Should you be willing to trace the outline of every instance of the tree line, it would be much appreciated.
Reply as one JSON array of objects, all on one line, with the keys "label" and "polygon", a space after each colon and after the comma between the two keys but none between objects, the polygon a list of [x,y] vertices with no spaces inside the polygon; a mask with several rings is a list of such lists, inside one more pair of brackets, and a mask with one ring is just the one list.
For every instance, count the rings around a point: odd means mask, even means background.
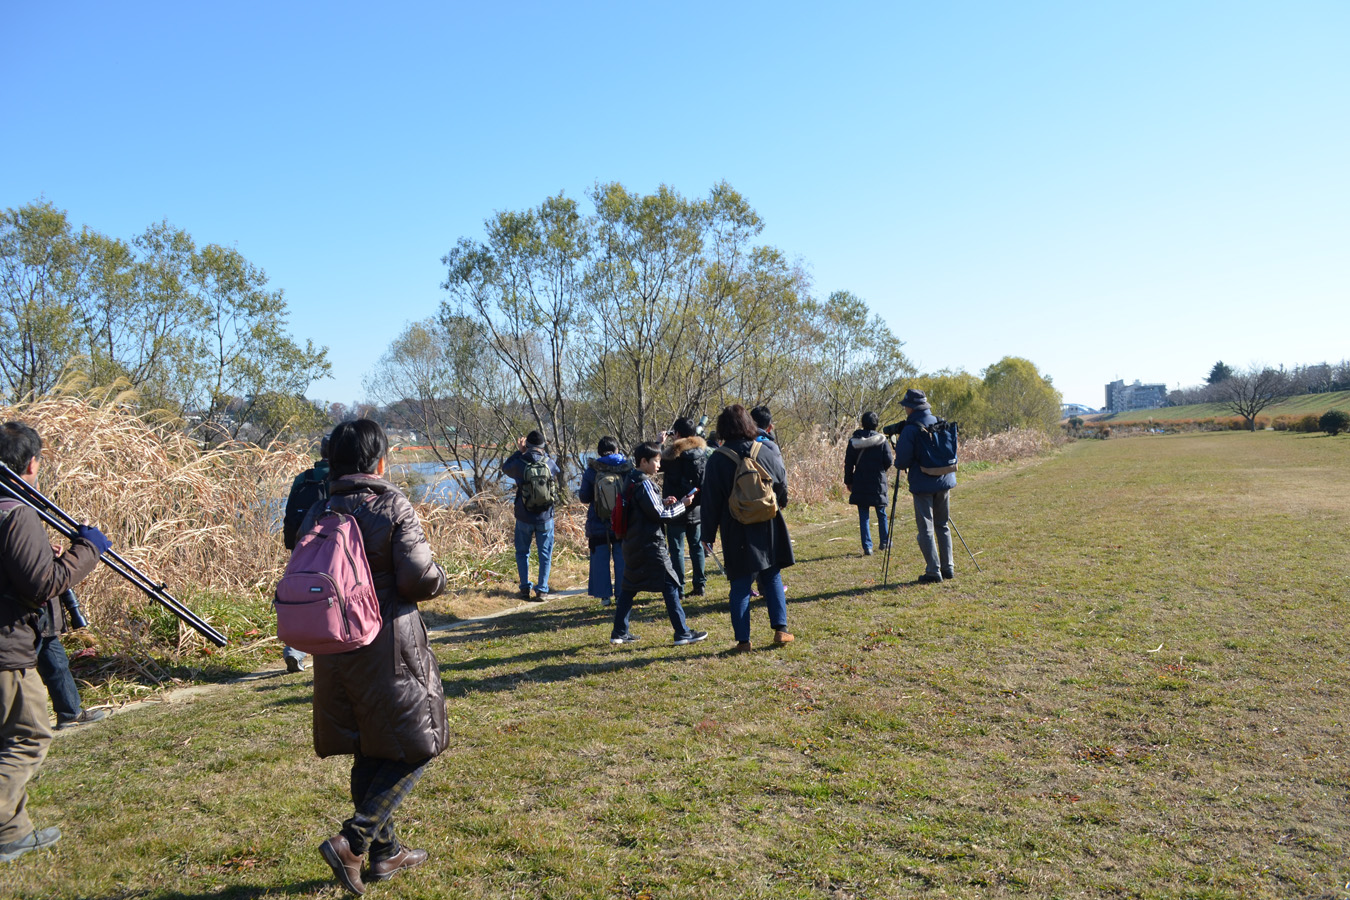
[{"label": "tree line", "polygon": [[1168,396],[1167,406],[1215,403],[1245,419],[1249,430],[1255,430],[1257,415],[1281,399],[1295,395],[1325,393],[1350,390],[1350,361],[1344,360],[1334,365],[1326,362],[1309,365],[1297,365],[1291,368],[1256,365],[1238,371],[1221,360],[1213,365],[1203,384],[1172,391]]},{"label": "tree line", "polygon": [[482,237],[461,237],[443,257],[445,296],[435,313],[407,325],[365,383],[371,397],[400,412],[431,438],[440,459],[459,464],[468,490],[485,491],[493,479],[490,462],[526,428],[537,428],[549,438],[565,470],[575,471],[600,434],[614,435],[623,447],[653,437],[680,415],[697,419],[733,402],[771,406],[778,431],[787,438],[819,430],[831,438],[847,432],[866,409],[900,419],[899,397],[906,387],[926,387],[940,412],[976,433],[1022,426],[1053,427],[1060,415],[1060,395],[1030,361],[1008,357],[977,375],[948,371],[922,376],[902,350],[904,343],[863,299],[843,289],[818,298],[803,265],[758,240],[765,224],[745,198],[723,181],[701,197],[686,197],[666,185],[644,195],[615,182],[598,184],[587,194],[588,208],[561,193],[525,210],[497,212],[485,221]]},{"label": "tree line", "polygon": [[324,417],[305,396],[311,384],[331,371],[326,349],[296,342],[287,333],[287,307],[282,290],[269,289],[267,275],[235,249],[217,244],[198,245],[186,231],[159,221],[130,239],[109,236],[87,227],[75,231],[65,211],[41,200],[5,210],[0,222],[0,394],[9,403],[45,396],[63,384],[130,388],[137,405],[178,416],[206,440],[245,437],[264,442],[288,429],[316,427]]}]

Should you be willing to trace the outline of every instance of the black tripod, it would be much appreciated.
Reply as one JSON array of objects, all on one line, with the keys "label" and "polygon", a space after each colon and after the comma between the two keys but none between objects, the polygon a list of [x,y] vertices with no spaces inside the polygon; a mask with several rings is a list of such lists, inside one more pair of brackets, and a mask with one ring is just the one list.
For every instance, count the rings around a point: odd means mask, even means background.
[{"label": "black tripod", "polygon": [[[101,561],[217,646],[224,647],[228,641],[225,637],[169,593],[164,584],[157,584],[116,552],[110,549],[102,555]],[[0,495],[7,495],[33,508],[46,524],[71,541],[76,537],[80,523],[27,482],[4,463],[0,461]]]}]

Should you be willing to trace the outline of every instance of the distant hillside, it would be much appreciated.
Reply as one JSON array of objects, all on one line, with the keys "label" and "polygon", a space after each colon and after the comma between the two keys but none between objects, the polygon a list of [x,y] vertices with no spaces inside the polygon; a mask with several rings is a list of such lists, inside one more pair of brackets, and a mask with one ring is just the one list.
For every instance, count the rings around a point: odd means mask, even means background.
[{"label": "distant hillside", "polygon": [[[1235,416],[1232,411],[1217,403],[1207,403],[1154,409],[1132,410],[1121,413],[1093,416],[1091,421],[1103,423],[1134,423],[1151,421],[1170,421]],[[1319,415],[1333,408],[1350,412],[1350,391],[1298,395],[1272,405],[1261,412],[1260,417],[1269,419],[1279,415],[1300,416],[1311,413]]]}]

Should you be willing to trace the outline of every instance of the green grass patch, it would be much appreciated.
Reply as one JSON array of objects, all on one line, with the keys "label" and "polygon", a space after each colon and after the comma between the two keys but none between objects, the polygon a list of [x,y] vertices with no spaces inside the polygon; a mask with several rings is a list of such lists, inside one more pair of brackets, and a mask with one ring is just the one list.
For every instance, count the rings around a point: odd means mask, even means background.
[{"label": "green grass patch", "polygon": [[[1230,418],[1236,415],[1232,410],[1219,403],[1205,403],[1153,409],[1127,411],[1094,418],[1093,422],[1109,424],[1140,424],[1152,421],[1165,422],[1219,418]],[[1260,417],[1268,420],[1280,416],[1301,416],[1309,414],[1320,415],[1332,409],[1337,409],[1350,412],[1350,391],[1306,394],[1284,399],[1266,408],[1260,413]]]},{"label": "green grass patch", "polygon": [[[881,586],[883,557],[861,557],[854,509],[839,504],[788,510],[800,564],[785,572],[794,645],[771,651],[764,609],[753,607],[755,653],[732,656],[723,578],[687,606],[693,624],[713,632],[707,643],[674,649],[659,599],[647,596],[635,613],[636,646],[611,648],[606,610],[575,597],[432,635],[448,700],[452,740],[400,813],[401,835],[433,854],[429,864],[369,893],[410,898],[731,898],[1052,897],[1231,898],[1342,897],[1350,874],[1350,767],[1346,764],[1347,628],[1344,604],[1350,584],[1350,443],[1305,435],[1226,432],[1074,444],[1034,464],[997,468],[968,479],[953,495],[953,516],[984,570],[978,574],[957,542],[957,579],[934,587],[911,583],[921,570],[902,496],[890,586]],[[288,675],[176,696],[57,739],[31,796],[38,824],[60,824],[65,839],[0,871],[2,893],[19,898],[332,898],[341,895],[315,849],[347,816],[347,759],[315,760],[310,743],[310,680]]]}]

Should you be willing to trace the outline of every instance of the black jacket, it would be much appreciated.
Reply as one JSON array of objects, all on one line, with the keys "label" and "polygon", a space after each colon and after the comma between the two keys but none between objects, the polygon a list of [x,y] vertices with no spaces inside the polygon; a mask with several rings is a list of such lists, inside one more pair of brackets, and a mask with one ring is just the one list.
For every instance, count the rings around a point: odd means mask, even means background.
[{"label": "black jacket", "polygon": [[849,502],[854,505],[873,507],[885,506],[889,491],[888,470],[894,465],[894,456],[890,443],[885,436],[875,431],[859,429],[854,432],[846,450],[844,462],[844,481],[850,492]]},{"label": "black jacket", "polygon": [[624,569],[622,591],[661,592],[669,586],[679,586],[681,582],[670,560],[665,531],[665,521],[680,516],[686,511],[681,503],[667,509],[662,503],[654,478],[635,469],[628,475],[624,490],[624,497],[627,504],[627,527],[622,546]]},{"label": "black jacket", "polygon": [[[680,438],[662,449],[663,488],[665,496],[684,497],[694,488],[702,488],[707,458],[707,445],[703,438],[696,435],[685,438]],[[700,508],[701,496],[697,494],[686,508],[687,523],[691,525],[699,524],[701,520]]]},{"label": "black jacket", "polygon": [[288,497],[283,520],[283,542],[286,549],[293,550],[298,539],[299,528],[310,508],[316,503],[324,501],[328,498],[328,484],[329,464],[326,459],[321,459],[312,467],[298,474],[293,481]]},{"label": "black jacket", "polygon": [[55,556],[47,533],[36,512],[25,504],[12,500],[0,502],[0,671],[35,668],[44,608],[49,600],[77,584],[96,567],[99,557],[93,545],[81,539],[73,540],[69,549],[59,556]]},{"label": "black jacket", "polygon": [[[707,461],[703,492],[703,541],[713,543],[721,531],[724,566],[729,579],[743,578],[767,569],[792,566],[795,561],[787,527],[781,511],[788,501],[785,469],[777,445],[770,440],[760,440],[761,448],[757,458],[772,476],[780,510],[773,520],[749,525],[741,524],[729,513],[728,500],[737,464],[718,449]],[[724,446],[743,456],[750,454],[752,441],[747,440],[728,441]]]},{"label": "black jacket", "polygon": [[[449,743],[446,709],[438,663],[429,649],[427,631],[416,604],[439,595],[445,587],[445,574],[435,560],[412,505],[394,485],[373,476],[349,475],[331,481],[330,509],[352,514],[357,519],[380,607],[382,627],[373,643],[349,652],[313,656],[313,728],[316,753],[322,757],[360,752],[369,757],[415,762],[438,755]],[[316,509],[306,515],[301,534],[314,524]]]}]

